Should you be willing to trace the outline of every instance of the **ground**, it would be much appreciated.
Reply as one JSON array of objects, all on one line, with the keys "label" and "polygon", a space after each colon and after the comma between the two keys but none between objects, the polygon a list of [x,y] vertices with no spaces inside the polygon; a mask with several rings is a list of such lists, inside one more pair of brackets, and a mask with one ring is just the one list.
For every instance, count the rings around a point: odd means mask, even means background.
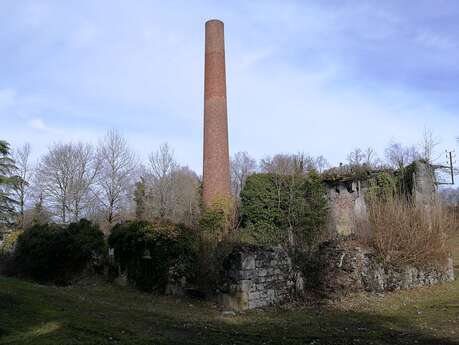
[{"label": "ground", "polygon": [[[339,303],[300,308],[292,306],[253,311],[233,316],[225,316],[213,303],[201,301],[154,296],[92,280],[69,287],[44,286],[11,278],[0,277],[0,344],[68,345],[75,344],[223,344],[425,344],[459,344],[459,280],[433,287],[391,293],[381,296],[361,294],[352,296]],[[459,263],[459,237],[454,240],[456,263]]]}]

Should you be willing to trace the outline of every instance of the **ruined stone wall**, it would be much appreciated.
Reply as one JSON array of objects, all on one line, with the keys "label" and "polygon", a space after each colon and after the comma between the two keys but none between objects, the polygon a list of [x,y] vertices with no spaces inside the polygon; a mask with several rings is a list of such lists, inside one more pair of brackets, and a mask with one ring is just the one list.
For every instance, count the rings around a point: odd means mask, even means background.
[{"label": "ruined stone wall", "polygon": [[316,287],[329,296],[341,296],[353,292],[380,292],[414,288],[421,286],[429,286],[448,281],[454,280],[453,262],[450,258],[444,266],[434,265],[422,268],[407,265],[400,267],[385,265],[379,260],[371,249],[361,247],[350,242],[338,242],[330,241],[322,244],[315,255],[316,263],[313,268],[317,270],[315,279],[317,283]]},{"label": "ruined stone wall", "polygon": [[431,165],[421,161],[415,161],[415,170],[413,178],[413,191],[412,191],[416,204],[420,206],[428,206],[433,204],[436,200],[436,194],[437,188],[435,183],[436,181],[434,168]]},{"label": "ruined stone wall", "polygon": [[349,235],[353,232],[354,224],[356,218],[366,218],[366,207],[364,195],[367,189],[366,182],[354,181],[355,182],[340,183],[327,186],[327,194],[329,209],[329,216],[327,221],[327,225],[329,232],[344,235]]},{"label": "ruined stone wall", "polygon": [[437,265],[421,268],[408,265],[397,267],[385,265],[377,257],[371,249],[362,247],[351,240],[344,241],[330,241],[322,243],[314,254],[307,261],[298,264],[303,267],[303,273],[296,271],[286,251],[278,247],[262,247],[243,245],[236,247],[226,259],[224,264],[225,276],[220,288],[220,303],[226,308],[239,311],[280,304],[293,300],[299,295],[303,295],[306,289],[310,289],[330,298],[341,297],[350,293],[363,292],[378,293],[389,291],[435,285],[444,282],[455,280],[452,258],[442,266]]},{"label": "ruined stone wall", "polygon": [[280,303],[284,302],[294,296],[296,289],[302,290],[302,281],[301,276],[293,271],[291,260],[286,251],[278,247],[271,248],[251,246],[237,246],[226,259],[224,264],[225,270],[224,282],[222,286],[221,302],[228,308],[236,310],[241,310],[252,309]]},{"label": "ruined stone wall", "polygon": [[[329,215],[327,223],[327,228],[330,233],[336,233],[342,235],[349,235],[353,233],[354,223],[356,219],[364,219],[367,217],[365,195],[368,189],[368,180],[357,180],[353,181],[326,183],[329,211]],[[412,190],[410,191],[416,204],[423,207],[428,207],[435,203],[437,199],[436,194],[437,191],[434,168],[429,164],[422,161],[416,161],[414,164],[413,176],[409,176],[412,180]]]}]

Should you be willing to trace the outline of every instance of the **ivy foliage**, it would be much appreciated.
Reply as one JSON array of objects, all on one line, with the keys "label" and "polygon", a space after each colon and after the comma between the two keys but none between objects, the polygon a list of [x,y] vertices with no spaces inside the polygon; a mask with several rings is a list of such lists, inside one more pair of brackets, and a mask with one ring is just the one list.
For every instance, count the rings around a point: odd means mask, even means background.
[{"label": "ivy foliage", "polygon": [[369,189],[366,196],[368,201],[387,200],[395,196],[402,196],[408,199],[411,198],[414,190],[415,180],[415,176],[417,169],[417,163],[420,162],[426,164],[428,163],[423,160],[419,160],[413,162],[410,164],[401,168],[395,172],[381,171],[376,174],[369,179]]},{"label": "ivy foliage", "polygon": [[201,234],[209,238],[217,239],[231,230],[232,226],[234,206],[233,199],[226,197],[216,197],[210,205],[203,207],[201,215],[199,219],[199,227]]},{"label": "ivy foliage", "polygon": [[293,244],[299,246],[311,244],[317,237],[325,225],[327,214],[327,203],[325,189],[318,175],[314,171],[305,175],[301,174],[293,175],[281,175],[269,173],[255,174],[248,177],[240,196],[241,200],[240,212],[242,225],[246,230],[251,232],[256,241],[261,244]]},{"label": "ivy foliage", "polygon": [[393,197],[397,193],[398,189],[398,178],[394,177],[396,175],[383,171],[376,174],[373,178],[369,180],[369,186],[368,191],[366,195],[367,201],[380,200],[387,200]]},{"label": "ivy foliage", "polygon": [[[410,164],[398,170],[397,173],[398,180],[397,181],[397,188],[400,194],[404,195],[408,198],[412,196],[415,181],[414,180],[414,176],[416,172],[417,168],[417,161],[415,161]],[[420,160],[421,163],[427,163],[423,160]]]},{"label": "ivy foliage", "polygon": [[114,249],[115,259],[122,269],[127,271],[129,281],[141,290],[163,292],[171,274],[178,276],[184,276],[189,280],[193,279],[196,264],[197,242],[194,231],[182,224],[175,224],[164,221],[157,221],[153,223],[142,221],[129,221],[115,225],[108,239],[108,245]]},{"label": "ivy foliage", "polygon": [[100,255],[104,252],[105,244],[103,235],[98,226],[85,219],[81,219],[78,223],[72,223],[66,226],[64,225],[50,224],[35,225],[25,231],[18,237],[14,256],[14,260],[19,274],[29,277],[40,282],[50,282],[58,284],[68,284],[74,276],[82,272],[94,257]]}]

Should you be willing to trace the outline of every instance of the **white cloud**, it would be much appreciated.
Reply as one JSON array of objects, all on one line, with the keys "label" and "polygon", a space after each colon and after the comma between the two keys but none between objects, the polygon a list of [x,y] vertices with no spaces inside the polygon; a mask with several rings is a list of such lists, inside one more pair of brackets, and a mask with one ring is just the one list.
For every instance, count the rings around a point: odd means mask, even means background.
[{"label": "white cloud", "polygon": [[[413,145],[425,126],[453,140],[459,121],[442,108],[439,101],[419,94],[413,87],[399,88],[376,73],[387,64],[402,78],[417,80],[406,72],[415,63],[417,71],[425,71],[432,62],[421,58],[420,50],[399,52],[396,44],[412,43],[417,24],[410,23],[403,12],[367,5],[328,6],[304,4],[300,2],[242,2],[237,5],[199,3],[188,6],[139,0],[135,3],[100,1],[86,4],[51,2],[47,5],[26,7],[22,16],[31,20],[20,35],[14,31],[14,43],[0,45],[11,48],[2,55],[14,57],[1,66],[0,117],[13,117],[13,121],[0,128],[0,135],[15,143],[26,140],[43,150],[55,140],[94,140],[108,128],[114,127],[127,136],[134,148],[144,154],[156,149],[161,142],[167,141],[174,147],[181,162],[201,171],[203,98],[204,20],[215,16],[225,21],[229,116],[231,151],[245,150],[259,158],[266,154],[301,150],[316,155],[325,154],[334,164],[344,159],[347,152],[357,146],[372,146],[380,151],[392,138]],[[419,34],[417,45],[451,49],[450,42],[434,30]],[[410,56],[409,65],[399,64],[404,55]],[[455,54],[444,54],[448,60],[454,58]],[[436,56],[438,49],[430,49]]]},{"label": "white cloud", "polygon": [[34,129],[38,130],[47,131],[50,129],[46,125],[42,118],[32,118],[34,119],[30,119],[27,123],[28,126]]}]

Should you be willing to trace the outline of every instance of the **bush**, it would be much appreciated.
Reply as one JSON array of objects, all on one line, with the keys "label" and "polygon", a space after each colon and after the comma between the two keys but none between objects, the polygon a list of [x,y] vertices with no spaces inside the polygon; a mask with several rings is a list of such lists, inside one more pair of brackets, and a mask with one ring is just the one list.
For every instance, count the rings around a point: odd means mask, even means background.
[{"label": "bush", "polygon": [[53,282],[59,284],[67,284],[76,275],[82,272],[88,265],[94,256],[103,253],[104,247],[104,239],[102,233],[97,226],[88,221],[83,219],[76,223],[72,223],[67,226],[54,224],[35,225],[25,231],[18,238],[14,257],[14,261],[19,274],[29,277],[40,282]]},{"label": "bush", "polygon": [[15,246],[18,238],[23,232],[22,230],[14,230],[5,234],[4,233],[3,239],[0,246],[0,256],[3,255],[7,254],[13,251],[14,251]]},{"label": "bush", "polygon": [[422,267],[426,265],[437,264],[443,265],[450,254],[447,239],[449,234],[457,230],[457,223],[455,217],[439,205],[432,205],[428,207],[420,207],[410,200],[403,197],[395,196],[391,198],[373,199],[368,205],[368,220],[357,220],[357,234],[368,246],[373,247],[381,259],[385,263],[397,266],[409,264]]},{"label": "bush", "polygon": [[143,221],[129,221],[117,225],[113,228],[108,239],[109,246],[114,248],[115,259],[122,269],[127,271],[129,281],[138,288],[145,291],[155,291],[163,292],[168,281],[172,268],[176,276],[184,276],[189,280],[193,280],[195,271],[197,252],[197,243],[194,231],[182,224],[177,225],[169,222],[161,221],[150,223]]},{"label": "bush", "polygon": [[318,237],[325,224],[327,213],[327,201],[324,187],[317,173],[312,172],[306,175],[282,175],[266,173],[262,174],[254,174],[248,177],[240,196],[241,200],[240,213],[243,227],[250,232],[259,244],[293,244],[298,247],[312,244]]}]

